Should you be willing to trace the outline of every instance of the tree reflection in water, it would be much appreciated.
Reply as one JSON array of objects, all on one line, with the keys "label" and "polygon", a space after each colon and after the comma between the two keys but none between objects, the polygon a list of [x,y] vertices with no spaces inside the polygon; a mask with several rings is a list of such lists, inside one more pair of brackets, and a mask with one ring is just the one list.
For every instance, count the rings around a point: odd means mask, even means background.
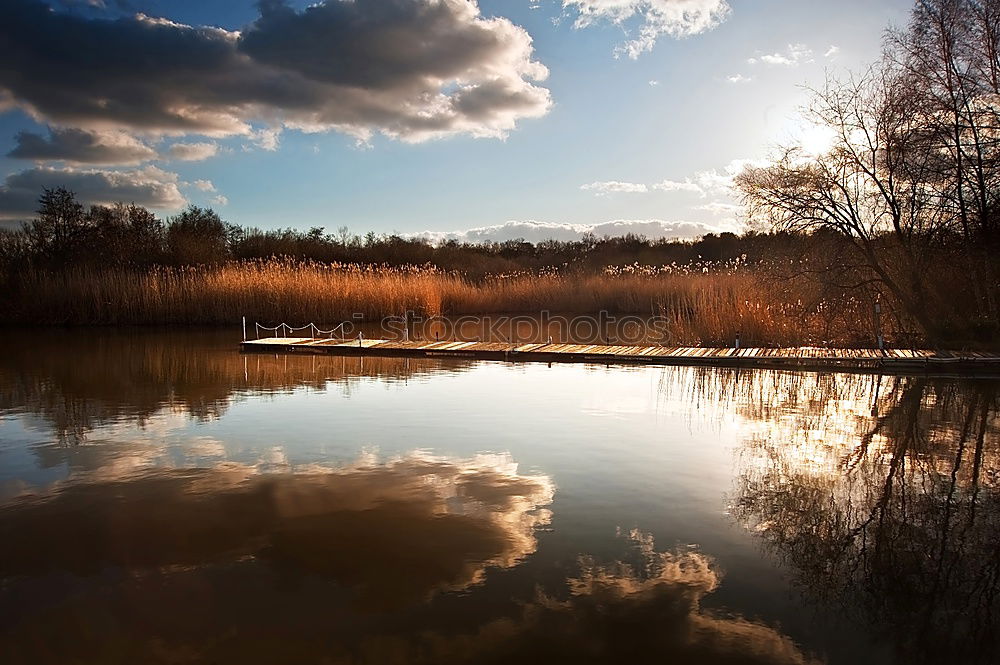
[{"label": "tree reflection in water", "polygon": [[849,375],[812,375],[772,372],[693,372],[672,387],[687,390],[692,397],[711,396],[721,408],[741,415],[746,436],[738,455],[738,472],[730,508],[737,521],[758,534],[766,549],[785,563],[809,598],[843,607],[856,621],[872,626],[892,644],[899,662],[996,662],[1000,624],[1000,501],[1000,434],[998,414],[1000,392],[997,381]]},{"label": "tree reflection in water", "polygon": [[84,443],[95,429],[118,421],[142,425],[165,411],[178,411],[198,420],[213,420],[223,415],[232,403],[253,395],[287,392],[297,389],[327,390],[333,388],[349,393],[357,382],[374,377],[386,382],[403,381],[425,373],[460,372],[471,366],[469,362],[425,359],[310,356],[241,355],[235,351],[238,338],[231,331],[109,330],[101,333],[51,330],[29,331],[0,331],[4,345],[19,350],[15,353],[0,355],[0,411],[15,410],[39,416],[65,446]]}]

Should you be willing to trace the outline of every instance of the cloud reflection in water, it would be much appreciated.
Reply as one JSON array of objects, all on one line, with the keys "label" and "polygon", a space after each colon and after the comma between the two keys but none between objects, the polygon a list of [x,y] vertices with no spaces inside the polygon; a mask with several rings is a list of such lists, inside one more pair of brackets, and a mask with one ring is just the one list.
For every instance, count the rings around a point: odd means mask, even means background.
[{"label": "cloud reflection in water", "polygon": [[[554,487],[547,476],[521,474],[507,455],[458,460],[416,453],[384,462],[365,457],[346,467],[297,467],[293,473],[260,473],[256,468],[228,463],[212,468],[146,470],[117,478],[84,476],[0,505],[0,568],[4,576],[0,591],[0,648],[11,657],[5,662],[313,662],[358,663],[617,662],[623,657],[639,661],[794,664],[808,662],[789,639],[768,626],[702,611],[699,601],[718,586],[721,575],[707,556],[694,551],[656,552],[648,535],[632,532],[638,562],[603,565],[582,556],[573,575],[559,583],[495,603],[472,595],[494,570],[512,569],[537,549],[537,529],[549,523]],[[449,610],[430,602],[448,592],[460,591]]]},{"label": "cloud reflection in water", "polygon": [[158,470],[107,482],[69,482],[43,494],[28,494],[0,507],[0,539],[9,544],[0,551],[0,569],[11,575],[38,574],[61,569],[91,575],[111,565],[134,570],[238,561],[249,556],[275,566],[327,575],[354,589],[365,604],[394,605],[443,589],[462,589],[481,580],[486,566],[512,566],[535,549],[534,528],[548,521],[548,512],[540,507],[552,502],[553,486],[547,477],[519,475],[510,459],[496,456],[457,461],[416,454],[381,464],[366,459],[353,466],[334,469],[316,466],[291,474],[258,474],[254,468],[229,463],[213,469]]}]

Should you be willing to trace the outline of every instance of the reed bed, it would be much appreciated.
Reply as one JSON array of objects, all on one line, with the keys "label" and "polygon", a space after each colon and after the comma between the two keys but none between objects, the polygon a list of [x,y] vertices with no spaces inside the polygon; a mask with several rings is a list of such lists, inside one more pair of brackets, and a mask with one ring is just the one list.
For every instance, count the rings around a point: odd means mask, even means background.
[{"label": "reed bed", "polygon": [[510,313],[610,314],[661,317],[673,342],[680,344],[731,344],[738,333],[745,342],[769,345],[850,344],[868,336],[861,313],[839,302],[835,318],[810,284],[771,279],[760,269],[737,265],[693,267],[670,266],[610,268],[599,274],[567,274],[553,271],[496,275],[476,281],[431,267],[398,268],[271,260],[182,268],[160,268],[136,272],[77,268],[56,272],[28,270],[20,274],[3,299],[3,319],[13,323],[86,325],[183,324],[232,325],[245,315],[249,321],[334,324],[346,320],[373,321],[412,312],[423,317]]}]

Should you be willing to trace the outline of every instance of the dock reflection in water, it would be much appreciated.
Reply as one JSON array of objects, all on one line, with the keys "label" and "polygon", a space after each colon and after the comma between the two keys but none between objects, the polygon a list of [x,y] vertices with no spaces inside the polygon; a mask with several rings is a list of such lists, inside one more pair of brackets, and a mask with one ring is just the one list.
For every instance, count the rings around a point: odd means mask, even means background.
[{"label": "dock reflection in water", "polygon": [[3,663],[225,662],[442,663],[518,662],[847,663],[995,663],[998,645],[1000,390],[995,381],[678,368],[544,367],[428,360],[242,356],[232,352],[231,334],[6,334],[24,352],[0,358],[0,649]]}]

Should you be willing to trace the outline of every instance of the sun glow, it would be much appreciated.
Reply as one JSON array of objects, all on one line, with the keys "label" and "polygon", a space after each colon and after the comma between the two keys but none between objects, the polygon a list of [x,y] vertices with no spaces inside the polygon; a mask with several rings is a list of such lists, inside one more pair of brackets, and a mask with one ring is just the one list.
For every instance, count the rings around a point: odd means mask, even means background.
[{"label": "sun glow", "polygon": [[830,151],[834,144],[836,137],[834,130],[827,126],[816,123],[800,115],[796,115],[788,119],[780,133],[779,140],[780,144],[798,147],[803,154],[809,157],[818,157]]}]

